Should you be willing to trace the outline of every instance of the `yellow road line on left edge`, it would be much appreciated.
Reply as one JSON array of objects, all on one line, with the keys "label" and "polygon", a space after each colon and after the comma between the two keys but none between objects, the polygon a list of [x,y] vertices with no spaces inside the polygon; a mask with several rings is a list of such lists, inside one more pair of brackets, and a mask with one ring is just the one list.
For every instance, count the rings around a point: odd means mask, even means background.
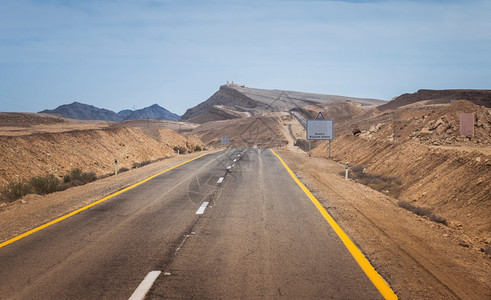
[{"label": "yellow road line on left edge", "polygon": [[286,164],[280,156],[270,149],[273,154],[278,158],[293,179],[309,198],[320,212],[325,219],[330,225],[353,257],[369,279],[374,285],[385,299],[398,299],[397,295],[393,291],[383,278],[374,268],[363,254],[336,222],[315,197],[295,175],[291,169]]},{"label": "yellow road line on left edge", "polygon": [[57,223],[92,207],[134,188],[162,174],[193,161],[210,154],[214,153],[219,151],[214,152],[206,153],[171,167],[153,175],[134,184],[110,195],[90,204],[58,218],[35,228],[2,243],[0,243],[0,248],[4,247],[12,243],[30,235],[41,230]]}]

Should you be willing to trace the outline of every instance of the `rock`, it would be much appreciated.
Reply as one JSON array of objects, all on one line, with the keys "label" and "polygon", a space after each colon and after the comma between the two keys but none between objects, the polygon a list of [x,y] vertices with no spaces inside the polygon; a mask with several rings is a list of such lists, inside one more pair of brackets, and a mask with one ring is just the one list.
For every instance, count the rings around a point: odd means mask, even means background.
[{"label": "rock", "polygon": [[443,134],[444,133],[446,129],[444,125],[438,125],[440,126],[436,127],[435,132],[439,135]]},{"label": "rock", "polygon": [[432,131],[427,127],[425,127],[421,129],[420,134],[425,135],[432,134]]},{"label": "rock", "polygon": [[437,120],[432,126],[431,128],[430,126],[430,130],[434,130],[441,126],[442,125],[444,125],[445,121],[444,123],[443,118],[442,120],[441,118]]}]

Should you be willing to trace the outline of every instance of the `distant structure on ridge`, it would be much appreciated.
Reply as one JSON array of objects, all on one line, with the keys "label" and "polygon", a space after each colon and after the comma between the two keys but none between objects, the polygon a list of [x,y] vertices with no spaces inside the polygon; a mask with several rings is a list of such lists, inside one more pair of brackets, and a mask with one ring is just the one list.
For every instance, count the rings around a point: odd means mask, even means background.
[{"label": "distant structure on ridge", "polygon": [[235,81],[231,81],[231,82],[230,84],[228,80],[227,81],[226,86],[235,87],[245,87],[245,85],[243,84],[237,84],[233,82]]}]

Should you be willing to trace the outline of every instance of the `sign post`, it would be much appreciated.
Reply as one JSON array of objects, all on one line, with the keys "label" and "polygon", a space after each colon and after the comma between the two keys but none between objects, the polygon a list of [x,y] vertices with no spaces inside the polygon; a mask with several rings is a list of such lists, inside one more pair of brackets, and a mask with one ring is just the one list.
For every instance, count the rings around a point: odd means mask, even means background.
[{"label": "sign post", "polygon": [[221,144],[224,145],[229,145],[230,143],[230,138],[229,138],[226,136],[225,136],[221,138]]},{"label": "sign post", "polygon": [[329,159],[331,155],[331,141],[333,138],[333,120],[325,119],[320,111],[315,120],[307,120],[307,140],[309,140],[309,156],[311,156],[310,145],[310,140],[329,140]]}]

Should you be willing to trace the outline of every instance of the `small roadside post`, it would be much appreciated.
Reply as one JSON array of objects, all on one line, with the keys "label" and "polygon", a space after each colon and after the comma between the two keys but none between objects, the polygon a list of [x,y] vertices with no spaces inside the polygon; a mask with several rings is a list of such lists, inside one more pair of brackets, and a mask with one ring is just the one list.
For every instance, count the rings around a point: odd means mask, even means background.
[{"label": "small roadside post", "polygon": [[324,119],[322,112],[319,112],[315,120],[307,120],[307,139],[309,142],[309,156],[311,156],[311,140],[329,140],[329,159],[331,155],[331,141],[333,138],[333,120],[328,119]]},{"label": "small roadside post", "polygon": [[349,165],[347,161],[345,164],[345,180],[348,180],[348,173]]},{"label": "small roadside post", "polygon": [[115,157],[115,174],[116,176],[118,172],[117,165],[117,160]]}]

